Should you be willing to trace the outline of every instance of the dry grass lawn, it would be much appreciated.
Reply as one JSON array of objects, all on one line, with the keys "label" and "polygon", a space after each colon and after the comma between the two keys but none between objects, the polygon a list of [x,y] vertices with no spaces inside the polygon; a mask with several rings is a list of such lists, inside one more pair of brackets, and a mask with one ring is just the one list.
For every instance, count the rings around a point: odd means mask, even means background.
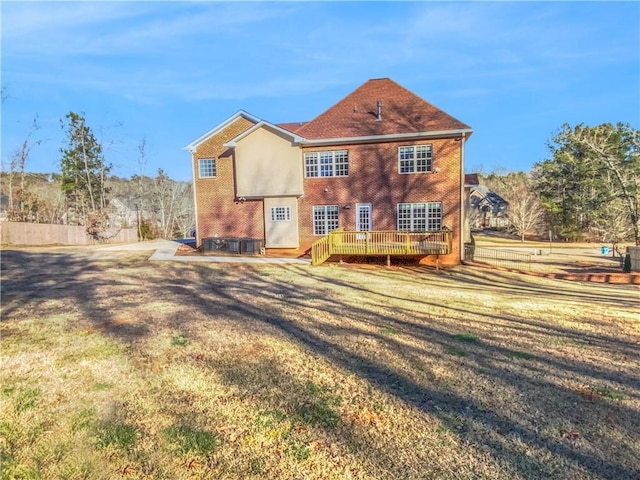
[{"label": "dry grass lawn", "polygon": [[438,272],[418,267],[236,265],[148,262],[143,252],[102,253],[98,248],[6,250],[2,251],[1,392],[0,441],[3,479],[193,479],[617,479],[640,479],[640,332],[638,287],[567,282],[466,267]]}]

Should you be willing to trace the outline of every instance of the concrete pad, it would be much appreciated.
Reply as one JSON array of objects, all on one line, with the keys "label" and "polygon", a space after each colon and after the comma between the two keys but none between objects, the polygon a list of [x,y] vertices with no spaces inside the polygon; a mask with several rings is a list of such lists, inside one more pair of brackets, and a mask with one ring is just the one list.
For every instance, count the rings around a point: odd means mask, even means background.
[{"label": "concrete pad", "polygon": [[149,241],[126,244],[111,245],[97,248],[102,251],[149,251],[153,250],[154,252],[149,258],[150,261],[192,262],[199,263],[219,263],[252,264],[295,264],[310,265],[310,259],[292,258],[281,258],[258,256],[218,256],[190,255],[176,256],[176,252],[182,244],[178,242],[167,240],[155,240]]}]

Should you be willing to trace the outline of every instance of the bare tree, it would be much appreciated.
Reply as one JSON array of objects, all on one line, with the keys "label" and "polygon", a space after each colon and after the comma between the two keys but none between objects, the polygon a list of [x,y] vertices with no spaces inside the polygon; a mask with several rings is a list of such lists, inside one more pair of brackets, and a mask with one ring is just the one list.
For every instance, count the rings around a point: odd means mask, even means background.
[{"label": "bare tree", "polygon": [[[26,181],[26,165],[32,149],[42,143],[40,139],[33,141],[32,137],[40,128],[37,122],[37,115],[33,121],[28,133],[20,148],[12,156],[9,163],[9,170],[7,176],[8,208],[11,220],[28,221],[28,216],[25,203],[28,196]],[[19,180],[18,185],[15,185],[16,180]]]},{"label": "bare tree", "polygon": [[516,173],[510,173],[502,176],[494,175],[490,175],[486,180],[488,186],[502,197],[509,203],[507,218],[511,230],[519,236],[523,242],[526,235],[538,233],[538,232],[544,224],[544,217],[545,213],[538,194],[535,189],[534,182],[529,174],[522,172]]},{"label": "bare tree", "polygon": [[195,227],[195,212],[193,202],[192,186],[188,183],[182,183],[181,190],[174,217],[175,219],[175,231],[180,233],[184,237],[190,236],[190,231]]},{"label": "bare tree", "polygon": [[184,221],[185,214],[188,220],[193,208],[190,208],[190,185],[184,182],[178,182],[170,179],[162,169],[158,169],[158,174],[153,181],[153,197],[158,213],[158,221],[162,237],[166,239],[173,238],[175,233],[184,234],[180,226]]}]

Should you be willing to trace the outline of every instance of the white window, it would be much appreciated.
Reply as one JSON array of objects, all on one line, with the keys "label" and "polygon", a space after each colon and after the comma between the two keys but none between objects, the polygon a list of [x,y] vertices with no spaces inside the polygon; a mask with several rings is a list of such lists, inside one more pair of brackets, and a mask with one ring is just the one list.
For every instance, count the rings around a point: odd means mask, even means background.
[{"label": "white window", "polygon": [[399,173],[409,173],[428,172],[432,171],[432,145],[419,145],[417,146],[403,146],[398,148],[398,165]]},{"label": "white window", "polygon": [[338,220],[339,207],[336,205],[329,205],[325,206],[313,206],[313,231],[314,235],[325,235],[329,232],[338,228],[339,225]]},{"label": "white window", "polygon": [[402,203],[398,204],[398,230],[403,231],[428,231],[441,230],[442,226],[442,202],[427,202],[425,203]]},{"label": "white window", "polygon": [[340,150],[338,151],[333,151],[313,152],[305,153],[305,177],[325,177],[348,176],[348,150]]},{"label": "white window", "polygon": [[291,221],[291,208],[287,206],[281,206],[279,207],[271,207],[271,221]]},{"label": "white window", "polygon": [[216,162],[215,158],[204,158],[199,160],[199,178],[207,178],[216,177]]}]

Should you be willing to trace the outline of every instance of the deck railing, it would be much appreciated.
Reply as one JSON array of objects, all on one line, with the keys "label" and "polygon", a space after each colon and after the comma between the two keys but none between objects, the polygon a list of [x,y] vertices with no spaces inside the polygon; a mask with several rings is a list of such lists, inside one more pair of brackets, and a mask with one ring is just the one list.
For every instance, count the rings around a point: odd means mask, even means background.
[{"label": "deck railing", "polygon": [[341,228],[331,232],[325,237],[315,242],[312,246],[312,265],[318,265],[324,262],[332,255],[379,256],[409,256],[432,255],[445,255],[450,253],[452,249],[452,231],[446,230],[427,232],[381,231],[345,231]]},{"label": "deck railing", "polygon": [[321,264],[327,260],[330,256],[329,249],[329,237],[325,236],[312,244],[311,251],[312,261],[312,265],[317,265]]}]

